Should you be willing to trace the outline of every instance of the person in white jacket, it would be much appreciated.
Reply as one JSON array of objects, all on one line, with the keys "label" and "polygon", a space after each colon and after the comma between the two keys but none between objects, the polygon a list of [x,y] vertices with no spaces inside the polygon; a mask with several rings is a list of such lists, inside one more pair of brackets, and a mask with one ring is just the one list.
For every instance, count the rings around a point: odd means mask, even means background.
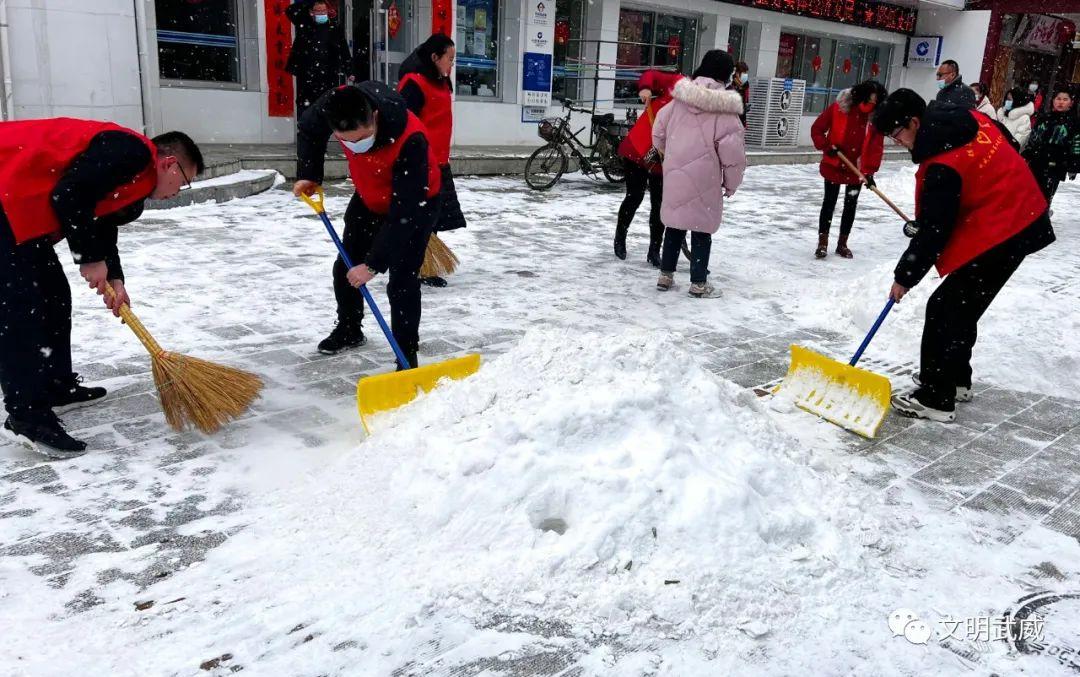
[{"label": "person in white jacket", "polygon": [[976,110],[986,115],[993,120],[998,120],[997,114],[993,105],[989,98],[989,89],[985,83],[978,82],[971,84],[971,88],[974,92],[976,97]]},{"label": "person in white jacket", "polygon": [[1034,106],[1027,91],[1021,88],[1014,88],[1007,93],[1002,107],[997,112],[997,118],[1009,131],[1020,146],[1024,147],[1031,133],[1031,117],[1034,113]]}]

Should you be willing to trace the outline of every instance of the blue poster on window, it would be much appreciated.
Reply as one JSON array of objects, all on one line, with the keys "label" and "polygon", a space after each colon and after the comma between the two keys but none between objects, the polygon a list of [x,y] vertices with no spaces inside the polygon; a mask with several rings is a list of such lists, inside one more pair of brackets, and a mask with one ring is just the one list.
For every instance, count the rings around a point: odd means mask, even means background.
[{"label": "blue poster on window", "polygon": [[524,73],[522,90],[524,94],[523,106],[545,106],[550,104],[550,95],[552,84],[552,55],[527,52],[523,56]]}]

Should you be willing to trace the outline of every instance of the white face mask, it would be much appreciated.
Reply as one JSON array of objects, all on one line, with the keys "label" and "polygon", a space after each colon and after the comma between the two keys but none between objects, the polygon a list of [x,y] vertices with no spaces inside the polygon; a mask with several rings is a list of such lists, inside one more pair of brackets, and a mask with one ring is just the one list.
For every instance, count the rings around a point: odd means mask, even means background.
[{"label": "white face mask", "polygon": [[1029,91],[1033,93],[1037,92],[1038,88],[1038,84],[1036,83],[1031,83],[1029,86]]},{"label": "white face mask", "polygon": [[344,147],[354,153],[366,153],[373,147],[375,140],[375,136],[373,133],[372,135],[364,139],[357,141],[347,141],[339,138]]}]

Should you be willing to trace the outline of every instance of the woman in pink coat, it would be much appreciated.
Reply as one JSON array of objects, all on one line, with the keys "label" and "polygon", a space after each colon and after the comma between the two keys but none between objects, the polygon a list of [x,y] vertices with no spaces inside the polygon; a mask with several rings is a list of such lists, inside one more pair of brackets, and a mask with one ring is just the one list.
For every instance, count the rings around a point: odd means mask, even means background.
[{"label": "woman in pink coat", "polygon": [[687,231],[691,231],[690,295],[699,298],[719,295],[716,289],[707,282],[712,235],[721,225],[724,198],[732,196],[742,181],[746,163],[743,126],[739,117],[743,111],[742,97],[738,92],[726,89],[734,67],[732,56],[721,50],[710,50],[690,79],[683,79],[674,86],[672,103],[660,110],[653,127],[653,144],[663,155],[664,186],[661,219],[666,226],[657,290],[665,291],[671,289],[681,246]]}]

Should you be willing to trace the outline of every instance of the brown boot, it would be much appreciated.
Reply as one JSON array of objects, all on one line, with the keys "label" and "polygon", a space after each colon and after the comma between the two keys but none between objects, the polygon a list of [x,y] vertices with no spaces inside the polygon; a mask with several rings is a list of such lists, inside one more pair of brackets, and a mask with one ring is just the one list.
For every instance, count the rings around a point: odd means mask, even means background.
[{"label": "brown boot", "polygon": [[851,251],[847,246],[848,235],[841,235],[838,240],[836,251],[837,254],[843,258],[850,259],[854,257]]},{"label": "brown boot", "polygon": [[827,256],[828,242],[829,237],[827,233],[823,234],[819,233],[819,239],[817,248],[815,251],[815,258],[822,259]]}]

